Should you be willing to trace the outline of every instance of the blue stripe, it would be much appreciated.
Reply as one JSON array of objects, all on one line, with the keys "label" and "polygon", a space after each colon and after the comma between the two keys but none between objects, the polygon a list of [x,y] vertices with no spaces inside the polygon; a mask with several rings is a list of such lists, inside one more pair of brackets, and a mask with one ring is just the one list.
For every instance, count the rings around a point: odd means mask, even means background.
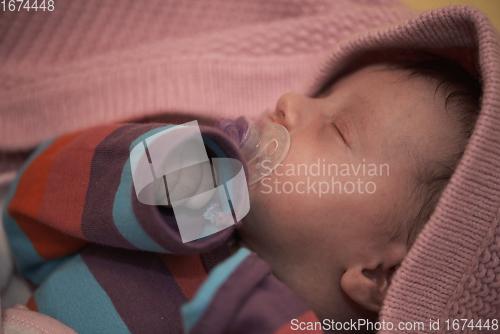
[{"label": "blue stripe", "polygon": [[163,253],[170,253],[160,246],[144,231],[134,214],[131,202],[133,180],[131,172],[130,159],[127,159],[122,171],[120,183],[115,196],[113,207],[113,217],[114,223],[120,233],[126,240],[139,249],[149,251]]},{"label": "blue stripe", "polygon": [[2,217],[5,231],[8,238],[9,244],[13,254],[16,265],[21,274],[36,284],[40,284],[56,267],[69,260],[70,256],[49,261],[42,258],[38,253],[30,240],[17,223],[13,217],[8,214],[7,209],[15,194],[20,180],[28,165],[32,163],[43,151],[53,143],[54,139],[50,139],[39,146],[21,167],[11,185],[8,193],[6,199]]},{"label": "blue stripe", "polygon": [[58,320],[81,334],[90,333],[131,333],[115,309],[111,300],[95,279],[84,262],[80,255],[75,255],[73,259],[53,273],[51,277],[39,287],[34,296],[37,305],[40,312]]},{"label": "blue stripe", "polygon": [[210,303],[217,291],[226,281],[235,270],[251,253],[247,248],[242,247],[234,255],[215,267],[198,291],[192,301],[182,306],[181,310],[185,332],[189,333],[197,322],[198,322]]}]

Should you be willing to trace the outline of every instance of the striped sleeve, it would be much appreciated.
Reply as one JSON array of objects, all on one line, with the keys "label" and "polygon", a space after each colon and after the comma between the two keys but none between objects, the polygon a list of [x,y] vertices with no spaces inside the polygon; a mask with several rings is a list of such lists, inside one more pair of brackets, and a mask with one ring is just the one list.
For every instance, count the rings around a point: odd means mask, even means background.
[{"label": "striped sleeve", "polygon": [[[196,294],[193,300],[183,306],[182,311],[184,332],[189,334],[214,333],[283,334],[296,332],[292,322],[295,318],[297,323],[304,322],[320,322],[316,316],[301,297],[275,278],[270,276],[270,267],[254,253],[245,248],[241,248],[238,252],[214,268]],[[322,329],[310,332],[323,333]]]},{"label": "striped sleeve", "polygon": [[[62,136],[44,143],[32,155],[20,170],[10,189],[3,214],[4,225],[18,268],[22,274],[36,284],[40,284],[54,269],[69,260],[90,243],[132,250],[143,250],[166,254],[189,254],[200,253],[220,245],[233,232],[231,227],[208,238],[186,243],[181,240],[173,214],[162,212],[156,206],[139,203],[135,194],[130,163],[130,151],[138,143],[169,126],[160,124],[114,124],[96,127]],[[209,128],[201,128],[205,146],[217,154],[240,159],[238,152],[221,133]]]}]

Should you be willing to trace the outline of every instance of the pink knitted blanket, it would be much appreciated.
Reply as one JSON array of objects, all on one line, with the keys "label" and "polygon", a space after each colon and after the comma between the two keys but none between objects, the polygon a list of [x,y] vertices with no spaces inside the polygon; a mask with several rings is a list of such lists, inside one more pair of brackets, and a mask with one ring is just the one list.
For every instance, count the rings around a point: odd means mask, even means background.
[{"label": "pink knitted blanket", "polygon": [[159,1],[103,1],[99,0],[73,1],[58,0],[53,12],[14,11],[1,14],[0,29],[0,150],[16,150],[30,148],[51,137],[70,131],[107,122],[128,120],[165,112],[174,112],[233,117],[243,114],[254,116],[275,105],[280,95],[289,91],[303,92],[315,76],[319,61],[343,38],[357,31],[394,23],[402,19],[408,11],[394,0],[360,1],[345,1],[312,0],[291,2],[287,0],[269,1]]},{"label": "pink knitted blanket", "polygon": [[[209,116],[235,117],[244,114],[255,117],[274,105],[281,94],[291,91],[311,95],[359,55],[374,50],[418,48],[448,50],[463,48],[477,50],[477,62],[465,64],[481,73],[484,90],[481,114],[464,156],[434,213],[394,279],[381,314],[381,320],[394,322],[425,322],[424,332],[437,333],[428,326],[429,320],[453,323],[454,319],[496,319],[500,318],[500,63],[499,37],[487,18],[477,10],[467,7],[447,7],[417,16],[396,1],[390,0],[367,1],[328,0],[188,1],[68,1],[58,0],[53,12],[0,12],[0,151],[11,152],[33,148],[44,140],[66,132],[102,123],[136,119],[167,112]],[[440,332],[458,332],[451,325]],[[467,327],[459,332],[478,332]]]}]

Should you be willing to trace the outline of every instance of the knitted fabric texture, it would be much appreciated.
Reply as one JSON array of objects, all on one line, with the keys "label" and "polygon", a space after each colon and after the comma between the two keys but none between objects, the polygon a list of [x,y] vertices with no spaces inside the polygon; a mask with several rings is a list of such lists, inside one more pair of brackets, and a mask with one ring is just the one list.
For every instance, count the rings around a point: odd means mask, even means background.
[{"label": "knitted fabric texture", "polygon": [[[163,112],[179,112],[210,116],[234,117],[243,114],[255,117],[268,107],[272,107],[281,94],[292,91],[312,96],[331,78],[338,74],[354,58],[368,51],[390,49],[438,49],[467,48],[477,51],[478,59],[473,65],[481,76],[484,91],[479,119],[463,157],[432,216],[394,278],[381,313],[381,321],[404,322],[456,319],[500,319],[500,225],[500,57],[499,36],[485,16],[476,9],[461,6],[443,8],[409,18],[412,13],[394,1],[329,1],[323,0],[291,1],[192,1],[188,3],[171,1],[91,1],[56,1],[56,11],[49,13],[5,12],[0,18],[0,100],[0,149],[6,151],[29,149],[46,139],[65,132],[106,122],[134,119]],[[457,332],[443,327],[439,332]],[[436,333],[426,326],[423,332]],[[462,332],[474,332],[467,327]]]},{"label": "knitted fabric texture", "polygon": [[324,53],[341,39],[355,32],[400,21],[409,12],[393,0],[363,1],[344,1],[312,0],[291,2],[287,0],[270,1],[168,1],[154,0],[140,3],[136,1],[76,1],[58,0],[52,12],[5,11],[0,17],[0,126],[0,150],[14,150],[31,148],[52,137],[74,130],[113,121],[123,121],[168,111],[234,118],[244,114],[254,117],[275,104],[279,96],[289,91],[303,92]]}]

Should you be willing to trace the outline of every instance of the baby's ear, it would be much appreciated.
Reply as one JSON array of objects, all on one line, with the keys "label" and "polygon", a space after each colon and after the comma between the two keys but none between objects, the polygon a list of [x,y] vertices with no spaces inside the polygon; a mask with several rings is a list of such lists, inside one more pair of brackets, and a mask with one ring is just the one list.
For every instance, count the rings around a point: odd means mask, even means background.
[{"label": "baby's ear", "polygon": [[393,253],[389,256],[382,256],[378,259],[370,264],[356,264],[349,267],[342,276],[340,284],[343,291],[348,297],[361,306],[366,309],[373,312],[379,312],[394,273],[397,269],[404,258],[406,251],[402,249]]},{"label": "baby's ear", "polygon": [[383,267],[379,265],[374,269],[350,268],[344,273],[341,279],[341,287],[348,297],[361,306],[366,309],[373,312],[379,312],[381,308],[383,300],[387,291],[392,275],[395,270],[395,266],[388,270],[383,269]]}]

